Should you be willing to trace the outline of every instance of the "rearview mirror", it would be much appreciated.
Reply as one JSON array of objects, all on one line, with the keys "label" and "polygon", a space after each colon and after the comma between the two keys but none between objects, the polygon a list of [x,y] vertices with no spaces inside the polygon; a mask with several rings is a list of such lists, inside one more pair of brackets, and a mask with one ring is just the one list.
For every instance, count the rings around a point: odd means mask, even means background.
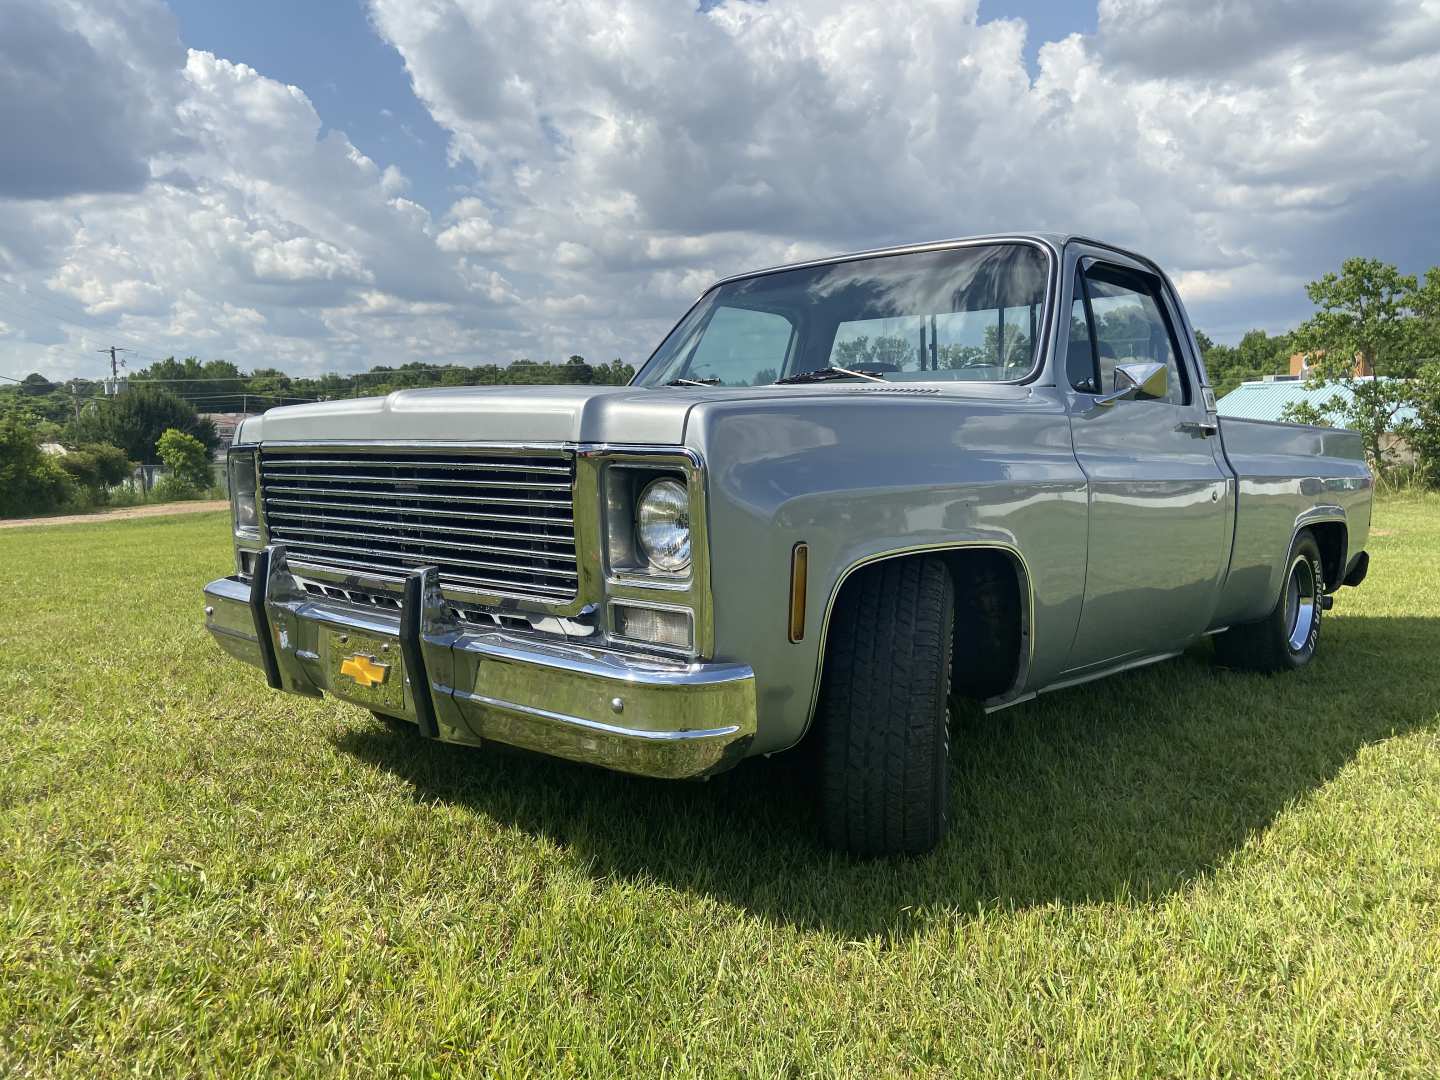
[{"label": "rearview mirror", "polygon": [[1147,400],[1164,399],[1168,393],[1168,369],[1165,364],[1152,362],[1117,364],[1114,369],[1114,384],[1116,388],[1112,393],[1094,399],[1097,406],[1109,405],[1123,399]]}]

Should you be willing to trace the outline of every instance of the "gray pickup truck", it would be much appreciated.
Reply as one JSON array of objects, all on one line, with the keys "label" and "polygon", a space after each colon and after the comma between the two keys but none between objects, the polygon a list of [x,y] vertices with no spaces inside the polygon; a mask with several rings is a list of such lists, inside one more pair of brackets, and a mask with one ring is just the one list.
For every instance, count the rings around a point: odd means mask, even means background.
[{"label": "gray pickup truck", "polygon": [[1373,480],[1350,431],[1219,418],[1190,324],[1170,280],[1146,257],[1082,237],[1004,235],[866,252],[730,277],[711,288],[677,324],[628,387],[524,386],[442,389],[276,409],[244,423],[229,456],[236,572],[204,587],[207,627],[228,653],[261,669],[272,688],[314,697],[327,692],[450,743],[501,743],[643,775],[705,778],[748,757],[810,747],[822,829],[831,844],[858,855],[926,851],[946,829],[951,711],[960,700],[991,710],[1173,656],[1208,634],[1221,664],[1273,673],[1311,660],[1334,588],[1364,579]]}]

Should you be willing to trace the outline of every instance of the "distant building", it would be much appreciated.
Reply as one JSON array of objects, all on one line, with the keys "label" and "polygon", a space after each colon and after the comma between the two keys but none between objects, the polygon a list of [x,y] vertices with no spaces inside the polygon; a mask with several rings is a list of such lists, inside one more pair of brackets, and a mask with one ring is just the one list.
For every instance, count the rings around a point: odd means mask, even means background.
[{"label": "distant building", "polygon": [[[1286,376],[1268,376],[1261,380],[1247,381],[1219,399],[1217,409],[1220,416],[1269,421],[1283,421],[1287,405],[1305,403],[1318,408],[1334,398],[1348,399],[1351,392],[1342,384],[1328,384],[1310,389],[1297,374]],[[1413,460],[1413,453],[1400,435],[1391,432],[1382,436],[1381,445],[1394,461],[1405,463]],[[1396,424],[1417,419],[1414,409],[1407,406],[1399,410],[1395,417]]]},{"label": "distant building", "polygon": [[214,425],[221,441],[221,450],[227,449],[233,443],[237,429],[243,421],[254,414],[239,412],[229,413],[200,413],[201,418],[211,421]]},{"label": "distant building", "polygon": [[[1297,352],[1291,355],[1289,359],[1289,372],[1291,376],[1302,378],[1310,374],[1309,354]],[[1372,365],[1365,359],[1363,355],[1357,354],[1355,360],[1354,376],[1359,377],[1374,377],[1374,371]]]}]

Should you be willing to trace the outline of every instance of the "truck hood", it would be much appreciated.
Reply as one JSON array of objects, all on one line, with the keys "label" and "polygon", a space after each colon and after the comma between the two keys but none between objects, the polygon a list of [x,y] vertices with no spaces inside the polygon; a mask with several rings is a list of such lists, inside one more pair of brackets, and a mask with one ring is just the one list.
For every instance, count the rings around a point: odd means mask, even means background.
[{"label": "truck hood", "polygon": [[615,442],[660,445],[681,443],[686,413],[695,400],[689,396],[641,388],[566,386],[501,386],[397,391],[384,397],[350,399],[272,409],[245,422],[236,441],[273,443],[280,442],[398,440],[552,443],[557,442]]},{"label": "truck hood", "polygon": [[970,383],[945,383],[934,389],[874,384],[834,383],[822,385],[744,388],[671,388],[526,385],[404,390],[382,397],[350,399],[277,408],[245,421],[236,436],[239,443],[324,442],[391,440],[546,443],[580,442],[643,445],[683,445],[689,412],[698,404],[760,400],[774,404],[777,395],[813,399],[904,393],[998,400],[1025,399],[1029,390],[1022,386]]}]

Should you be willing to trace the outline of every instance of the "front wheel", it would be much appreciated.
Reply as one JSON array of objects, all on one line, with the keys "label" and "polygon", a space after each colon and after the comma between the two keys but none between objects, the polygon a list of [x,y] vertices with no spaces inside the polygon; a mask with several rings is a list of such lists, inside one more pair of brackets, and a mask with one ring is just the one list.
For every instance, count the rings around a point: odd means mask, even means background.
[{"label": "front wheel", "polygon": [[1275,608],[1263,619],[1231,628],[1216,638],[1216,658],[1225,666],[1242,670],[1276,672],[1301,668],[1313,658],[1318,644],[1326,598],[1323,565],[1318,544],[1312,532],[1307,529],[1298,534],[1287,559],[1284,585]]},{"label": "front wheel", "polygon": [[828,643],[817,723],[822,817],[826,839],[833,847],[858,856],[916,854],[932,849],[946,830],[949,752],[948,709],[954,626],[954,585],[943,561],[927,557],[887,561],[861,571],[846,587],[837,603]]}]

